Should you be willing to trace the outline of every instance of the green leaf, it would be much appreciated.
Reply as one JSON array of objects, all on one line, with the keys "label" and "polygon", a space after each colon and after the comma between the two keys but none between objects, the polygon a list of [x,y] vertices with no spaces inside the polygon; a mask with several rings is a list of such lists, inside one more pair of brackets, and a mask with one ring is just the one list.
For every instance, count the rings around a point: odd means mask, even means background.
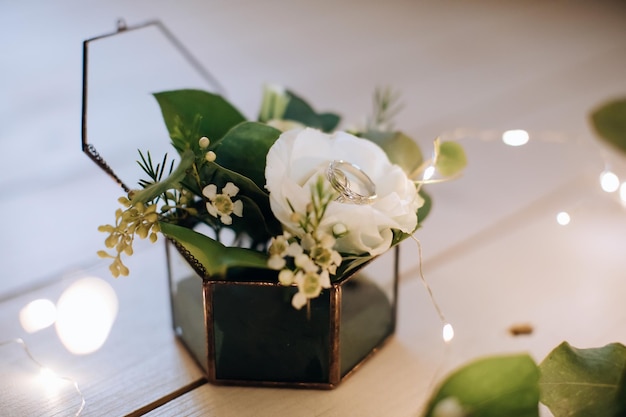
[{"label": "green leaf", "polygon": [[430,400],[425,417],[435,417],[439,414],[435,409],[441,401],[455,401],[462,407],[465,414],[474,417],[538,417],[539,385],[538,387],[539,371],[535,363],[529,355],[498,356],[477,360],[461,368],[448,377],[440,387],[438,391]]},{"label": "green leaf", "polygon": [[599,137],[622,152],[626,152],[626,98],[615,100],[606,103],[591,112],[591,119],[592,125]]},{"label": "green leaf", "polygon": [[166,126],[174,145],[179,151],[187,148],[197,149],[199,137],[206,136],[212,141],[219,140],[234,126],[246,120],[240,112],[222,97],[205,91],[187,89],[162,92],[154,94],[160,106]]},{"label": "green leaf", "polygon": [[568,416],[573,417],[602,416],[613,417],[626,415],[626,348],[623,344],[613,343],[600,348],[584,349],[577,349],[564,342],[552,351],[540,365],[541,377],[540,381],[541,393],[541,402],[545,404],[556,417]]},{"label": "green leaf", "polygon": [[419,227],[426,218],[430,212],[432,207],[432,199],[430,195],[424,191],[425,190],[420,189],[419,194],[424,200],[424,204],[418,210],[418,225]]},{"label": "green leaf", "polygon": [[251,179],[259,188],[263,189],[265,185],[265,178],[266,156],[269,150],[281,133],[279,130],[264,124],[256,122],[244,122],[234,127],[227,132],[219,144],[214,150],[217,157],[215,162],[221,166]]},{"label": "green leaf", "polygon": [[340,121],[340,117],[336,114],[332,113],[316,113],[312,107],[303,99],[291,91],[286,91],[289,96],[289,101],[283,117],[286,120],[290,120],[302,123],[306,126],[319,129],[325,132],[331,132],[336,128]]},{"label": "green leaf", "polygon": [[372,141],[382,148],[386,153],[391,162],[398,165],[410,176],[423,162],[423,156],[420,147],[408,136],[401,132],[387,132],[375,130],[369,130],[364,133],[361,136]]},{"label": "green leaf", "polygon": [[458,174],[467,166],[467,160],[465,152],[463,148],[459,143],[446,141],[448,142],[442,142],[439,147],[439,153],[436,164],[436,168],[444,177],[450,177]]},{"label": "green leaf", "polygon": [[267,262],[267,256],[259,252],[248,249],[236,247],[228,247],[207,236],[188,228],[165,222],[160,222],[161,232],[167,237],[174,239],[179,243],[197,260],[202,264],[211,278],[216,279],[224,279],[229,268],[236,268],[240,267],[251,268],[268,269]]}]

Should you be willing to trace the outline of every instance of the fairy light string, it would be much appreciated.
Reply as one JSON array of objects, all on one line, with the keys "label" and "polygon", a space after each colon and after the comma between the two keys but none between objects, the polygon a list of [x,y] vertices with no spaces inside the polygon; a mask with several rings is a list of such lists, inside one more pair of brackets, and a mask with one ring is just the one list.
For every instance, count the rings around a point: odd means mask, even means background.
[{"label": "fairy light string", "polygon": [[80,404],[74,415],[76,417],[80,416],[86,404],[86,401],[84,395],[80,389],[77,381],[71,378],[64,376],[60,376],[37,360],[32,354],[25,341],[21,338],[17,338],[0,342],[0,347],[12,344],[17,344],[22,348],[29,360],[39,368],[41,374],[47,378],[52,378],[68,382],[73,386],[80,398]]},{"label": "fairy light string", "polygon": [[451,323],[448,322],[439,305],[434,296],[432,289],[426,280],[423,272],[422,263],[422,246],[420,241],[415,236],[411,235],[411,238],[416,242],[418,249],[418,258],[419,262],[418,269],[420,279],[427,292],[431,302],[442,323],[442,335],[443,341],[448,345],[454,337],[454,329]]}]

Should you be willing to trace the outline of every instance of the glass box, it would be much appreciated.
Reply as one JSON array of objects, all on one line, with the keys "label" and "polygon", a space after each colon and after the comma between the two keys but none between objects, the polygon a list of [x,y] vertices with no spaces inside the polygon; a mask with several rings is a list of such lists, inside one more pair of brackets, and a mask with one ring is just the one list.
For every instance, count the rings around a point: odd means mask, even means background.
[{"label": "glass box", "polygon": [[173,322],[175,332],[205,372],[209,381],[218,384],[285,386],[330,389],[335,387],[365,360],[382,346],[395,331],[399,248],[395,248],[376,258],[352,274],[334,283],[317,298],[312,300],[309,309],[296,310],[290,303],[296,288],[282,286],[273,279],[255,276],[246,281],[219,281],[200,278],[179,253],[174,245],[169,244],[167,249]]}]

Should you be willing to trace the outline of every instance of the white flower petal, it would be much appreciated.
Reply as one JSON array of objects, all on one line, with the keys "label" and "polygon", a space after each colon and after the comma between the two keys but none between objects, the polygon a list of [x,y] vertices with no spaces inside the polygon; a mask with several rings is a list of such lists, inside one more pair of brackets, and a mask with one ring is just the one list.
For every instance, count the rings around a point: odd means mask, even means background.
[{"label": "white flower petal", "polygon": [[210,184],[206,186],[202,189],[202,194],[211,200],[215,199],[215,198],[217,194],[217,186],[214,184]]},{"label": "white flower petal", "polygon": [[302,237],[301,241],[301,245],[303,249],[308,251],[312,249],[316,244],[315,239],[309,234],[307,234]]},{"label": "white flower petal", "polygon": [[232,197],[238,194],[239,188],[232,183],[233,182],[229,182],[222,188],[222,193],[227,195],[231,197]]},{"label": "white flower petal", "polygon": [[[321,246],[325,248],[332,248],[335,244],[336,240],[333,236],[333,235],[325,233],[321,233],[319,237],[318,235],[318,240]],[[334,228],[337,225],[333,225],[333,230]]]},{"label": "white flower petal", "polygon": [[308,300],[306,296],[303,293],[299,292],[293,296],[292,301],[292,306],[297,309],[300,310],[303,306],[307,304]]},{"label": "white flower petal", "polygon": [[294,242],[287,247],[286,253],[287,255],[295,258],[297,256],[303,254],[303,249],[298,243]]},{"label": "white flower petal", "polygon": [[240,200],[236,200],[238,201],[233,202],[233,214],[234,214],[239,217],[242,217],[243,215],[243,202]]},{"label": "white flower petal", "polygon": [[207,201],[206,206],[208,213],[214,217],[218,217],[218,212],[214,205],[211,203],[208,202]]},{"label": "white flower petal", "polygon": [[322,288],[329,288],[331,287],[331,283],[329,275],[330,274],[326,271],[322,271],[319,276],[320,278],[320,284]]},{"label": "white flower petal", "polygon": [[285,259],[277,255],[273,255],[269,257],[268,262],[268,267],[275,270],[280,270],[285,267],[286,263]]},{"label": "white flower petal", "polygon": [[284,269],[279,272],[279,281],[282,285],[287,286],[288,286],[294,283],[294,275],[292,271],[287,269]]}]

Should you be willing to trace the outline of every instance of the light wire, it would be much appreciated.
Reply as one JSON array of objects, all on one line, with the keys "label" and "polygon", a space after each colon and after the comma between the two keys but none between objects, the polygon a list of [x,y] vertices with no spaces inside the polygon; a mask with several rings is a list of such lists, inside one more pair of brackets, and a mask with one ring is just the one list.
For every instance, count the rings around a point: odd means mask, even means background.
[{"label": "light wire", "polygon": [[[16,344],[20,345],[26,354],[29,359],[42,370],[49,369],[39,362],[32,354],[30,350],[25,342],[22,338],[16,338],[10,340],[0,341],[0,347],[11,344]],[[80,397],[81,401],[80,405],[74,416],[77,417],[81,414],[86,404],[85,397],[80,389],[77,381],[71,378],[63,376],[59,376],[55,374],[56,378],[66,381],[73,385],[74,388]]]}]

